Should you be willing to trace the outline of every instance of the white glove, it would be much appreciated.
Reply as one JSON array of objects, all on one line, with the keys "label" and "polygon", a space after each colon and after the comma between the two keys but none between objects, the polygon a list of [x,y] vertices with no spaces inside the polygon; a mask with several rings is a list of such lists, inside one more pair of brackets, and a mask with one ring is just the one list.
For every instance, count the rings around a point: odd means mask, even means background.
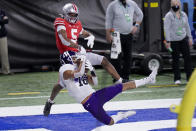
[{"label": "white glove", "polygon": [[80,48],[79,55],[85,55],[86,57],[86,51],[84,47],[80,45]]},{"label": "white glove", "polygon": [[76,44],[77,42],[77,40],[75,40],[71,39],[72,42]]},{"label": "white glove", "polygon": [[81,77],[85,72],[85,66],[86,56],[82,55],[80,55],[79,54],[78,59],[81,59],[82,63],[80,71],[79,69],[78,72],[75,72],[74,75],[75,78]]},{"label": "white glove", "polygon": [[94,35],[91,34],[91,35],[83,39],[88,40],[87,45],[88,47],[93,48],[95,38]]},{"label": "white glove", "polygon": [[89,69],[91,71],[95,70],[94,69],[92,65],[89,60],[86,60],[85,65],[85,69]]},{"label": "white glove", "polygon": [[86,61],[86,56],[84,55],[79,55],[78,54],[77,59],[79,59],[84,62]]}]

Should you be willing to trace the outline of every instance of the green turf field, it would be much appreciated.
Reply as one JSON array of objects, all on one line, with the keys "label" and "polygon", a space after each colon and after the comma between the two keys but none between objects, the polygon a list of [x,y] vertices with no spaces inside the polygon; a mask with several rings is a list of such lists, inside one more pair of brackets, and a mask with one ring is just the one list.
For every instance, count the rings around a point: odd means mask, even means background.
[{"label": "green turf field", "polygon": [[[20,106],[39,105],[43,105],[50,94],[54,84],[58,81],[58,72],[36,72],[34,73],[20,73],[12,75],[6,76],[0,75],[0,107]],[[154,85],[145,86],[135,89],[127,91],[117,96],[113,101],[125,100],[158,99],[181,98],[183,94],[185,88],[185,84],[177,86],[173,85],[173,74],[166,72],[158,75],[157,79],[157,83]],[[96,90],[112,84],[112,79],[110,75],[101,69],[97,69],[97,73],[99,81],[99,87],[94,87]],[[56,104],[75,103],[75,101],[69,96],[67,91],[63,90],[56,98]],[[129,78],[133,80],[142,78],[146,76],[136,74],[132,74]],[[185,74],[182,72],[182,82],[185,83]]]}]

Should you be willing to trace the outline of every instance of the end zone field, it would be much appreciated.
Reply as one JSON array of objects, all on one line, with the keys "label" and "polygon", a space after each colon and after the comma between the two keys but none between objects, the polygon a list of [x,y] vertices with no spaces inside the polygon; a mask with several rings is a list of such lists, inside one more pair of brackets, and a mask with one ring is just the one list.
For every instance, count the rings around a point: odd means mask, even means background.
[{"label": "end zone field", "polygon": [[[42,115],[43,107],[52,90],[52,86],[58,81],[58,72],[39,72],[37,73],[24,73],[7,76],[0,76],[0,130],[44,130],[87,131],[93,130],[94,131],[112,131],[121,130],[126,131],[130,130],[139,131],[173,131],[175,130],[177,115],[169,111],[169,106],[173,104],[179,104],[185,88],[185,75],[182,75],[182,81],[184,84],[180,85],[173,85],[173,74],[167,72],[158,75],[156,84],[142,87],[132,90],[127,91],[119,95],[104,106],[111,116],[119,111],[135,110],[137,113],[133,116],[121,121],[117,124],[113,126],[105,126],[97,121],[78,104],[69,96],[67,91],[63,90],[56,98],[56,103],[52,109],[50,117],[45,117]],[[99,87],[94,87],[96,90],[112,84],[112,78],[107,73],[100,69],[97,70],[99,78]],[[145,76],[134,74],[129,79],[137,79],[145,77]],[[194,115],[193,123],[192,127],[195,127],[196,120]]]}]

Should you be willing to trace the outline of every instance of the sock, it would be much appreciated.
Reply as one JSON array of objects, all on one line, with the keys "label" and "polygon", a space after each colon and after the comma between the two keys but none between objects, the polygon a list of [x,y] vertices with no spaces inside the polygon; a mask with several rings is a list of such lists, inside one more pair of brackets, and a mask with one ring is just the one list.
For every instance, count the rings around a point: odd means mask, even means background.
[{"label": "sock", "polygon": [[53,104],[55,102],[53,101],[49,99],[48,98],[48,102],[52,103]]},{"label": "sock", "polygon": [[118,80],[114,83],[118,84],[116,83],[122,83],[122,78],[120,76],[119,80]]},{"label": "sock", "polygon": [[120,112],[118,113],[116,114],[118,115],[113,115],[111,116],[114,121],[114,124],[123,119],[124,118],[122,113]]},{"label": "sock", "polygon": [[143,78],[145,79],[135,80],[135,82],[136,88],[141,86],[146,85],[147,81],[147,79]]}]

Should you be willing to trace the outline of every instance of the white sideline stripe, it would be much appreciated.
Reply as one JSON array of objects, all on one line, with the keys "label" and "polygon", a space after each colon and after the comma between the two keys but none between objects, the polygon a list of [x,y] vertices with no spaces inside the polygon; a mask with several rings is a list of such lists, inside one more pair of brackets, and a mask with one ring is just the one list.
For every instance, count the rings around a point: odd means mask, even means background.
[{"label": "white sideline stripe", "polygon": [[19,130],[21,129],[17,130],[7,130],[10,131],[50,131],[52,130],[48,130],[44,128],[38,128],[36,129],[23,129]]},{"label": "white sideline stripe", "polygon": [[[124,110],[142,109],[155,108],[166,108],[170,107],[170,105],[174,104],[179,105],[181,99],[157,99],[155,100],[144,100],[126,101],[121,101],[109,102],[104,105],[104,107],[107,111]],[[0,117],[11,116],[17,116],[36,115],[42,115],[43,113],[44,105],[41,105],[37,106],[29,106],[11,107],[1,107],[0,110]],[[83,107],[81,104],[61,104],[57,105],[53,105],[51,109],[51,114],[70,113],[76,113],[83,112],[87,112]]]},{"label": "white sideline stripe", "polygon": [[[98,127],[92,130],[93,131],[119,131],[119,129],[123,131],[131,131],[129,130],[136,131],[145,131],[157,129],[172,128],[176,128],[177,122],[177,120],[173,120],[175,119],[171,120],[164,120],[152,121],[136,122],[123,123],[115,124],[111,126],[104,126]],[[192,122],[192,127],[196,127],[196,119],[193,119]]]},{"label": "white sideline stripe", "polygon": [[42,98],[46,98],[47,97],[47,98],[51,96],[34,96],[36,97],[24,97],[10,98],[0,98],[0,102],[2,100],[11,100],[24,99],[31,99]]}]

